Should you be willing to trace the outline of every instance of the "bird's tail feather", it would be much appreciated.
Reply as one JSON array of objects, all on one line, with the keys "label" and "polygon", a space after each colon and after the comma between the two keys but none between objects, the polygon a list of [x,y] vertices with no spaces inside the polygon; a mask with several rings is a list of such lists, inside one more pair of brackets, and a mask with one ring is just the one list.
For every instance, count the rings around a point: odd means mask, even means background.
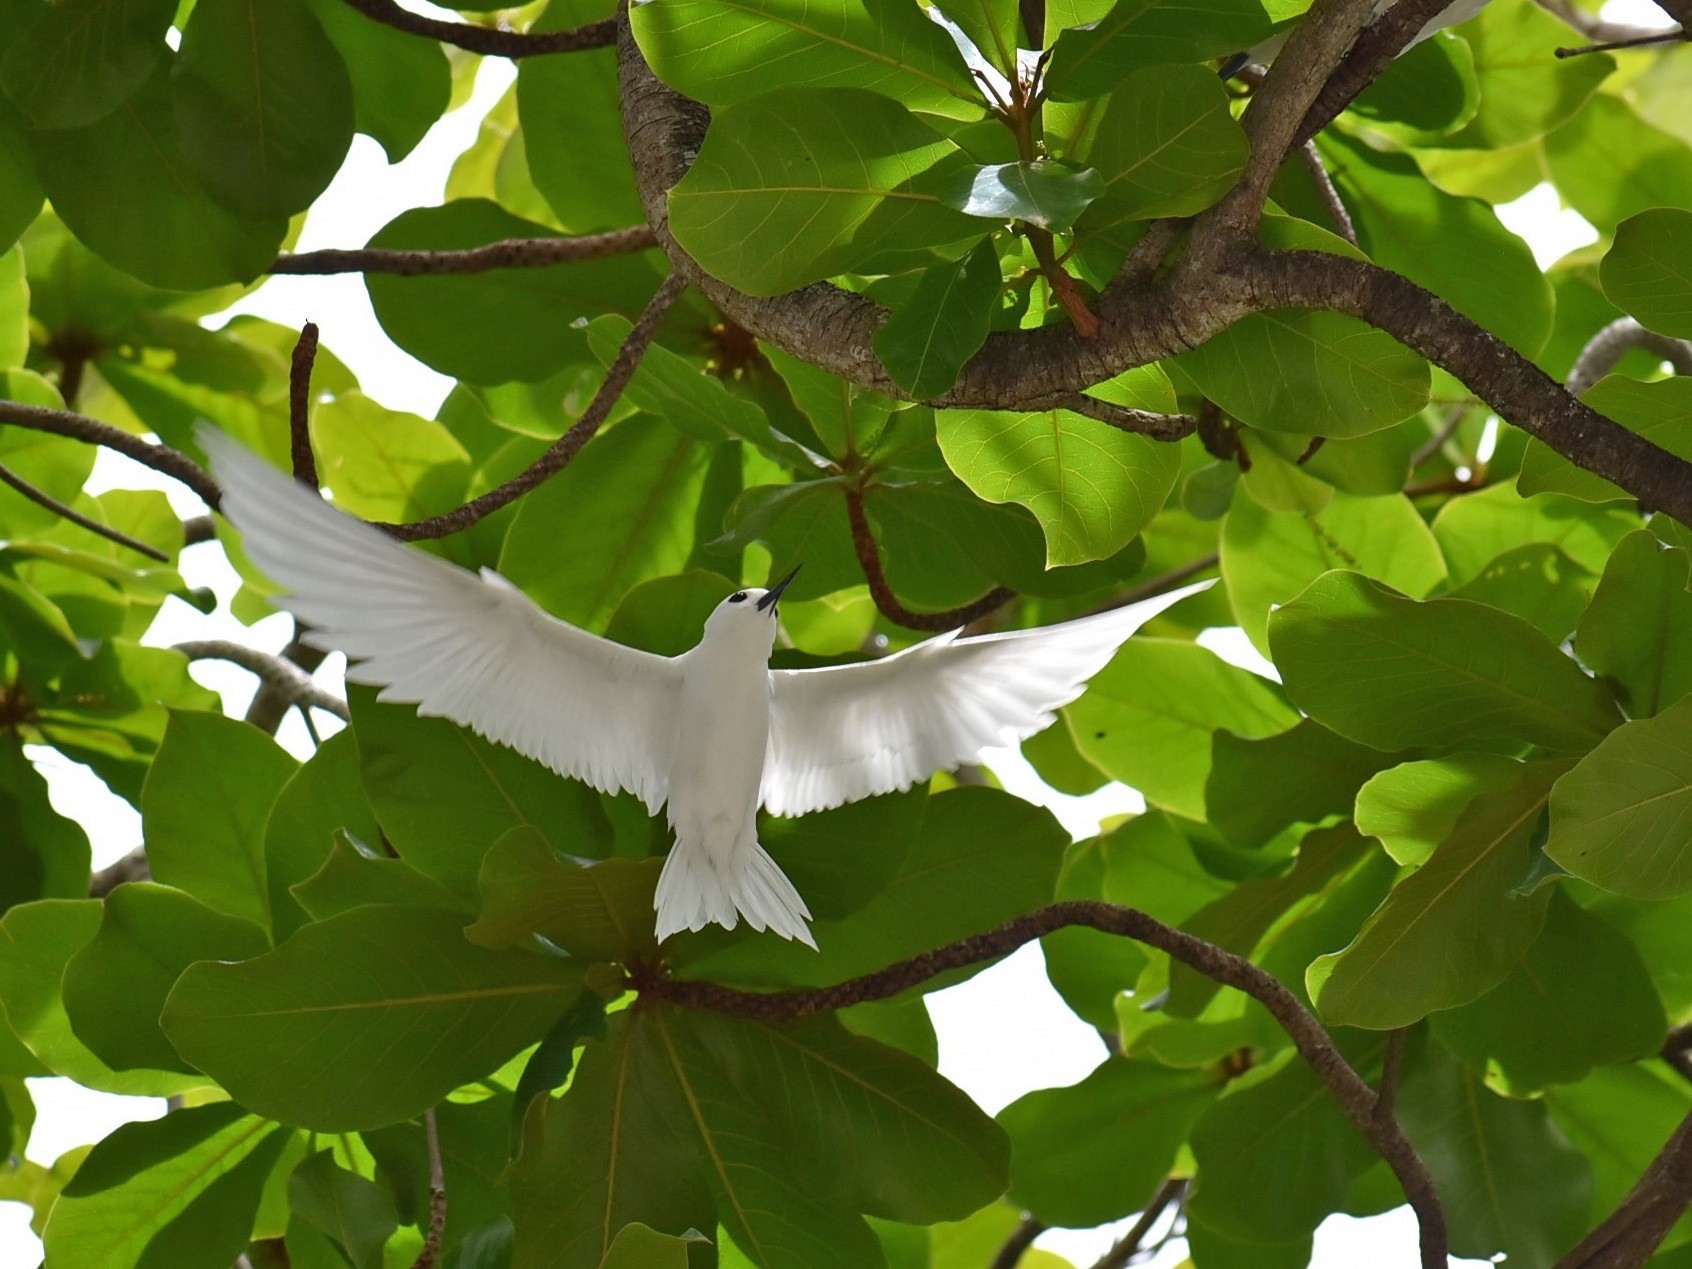
[{"label": "bird's tail feather", "polygon": [[657,914],[656,935],[660,941],[681,929],[698,930],[713,922],[732,929],[742,915],[755,930],[765,930],[816,947],[807,923],[811,914],[798,892],[776,863],[754,839],[739,842],[729,862],[718,861],[707,848],[677,842],[667,858],[659,878],[655,900]]}]

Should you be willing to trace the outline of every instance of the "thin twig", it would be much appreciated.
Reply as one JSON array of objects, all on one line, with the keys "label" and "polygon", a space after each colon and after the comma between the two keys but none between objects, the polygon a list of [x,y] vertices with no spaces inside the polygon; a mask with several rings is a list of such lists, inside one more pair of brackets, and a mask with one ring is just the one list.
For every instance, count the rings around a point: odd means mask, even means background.
[{"label": "thin twig", "polygon": [[777,1022],[832,1012],[848,1005],[891,997],[952,969],[1004,956],[1033,940],[1069,926],[1082,926],[1135,940],[1160,950],[1206,977],[1250,995],[1268,1010],[1333,1096],[1346,1117],[1393,1171],[1419,1221],[1423,1269],[1445,1269],[1447,1241],[1445,1218],[1432,1177],[1394,1117],[1376,1118],[1377,1095],[1343,1057],[1320,1022],[1279,980],[1246,959],[1137,910],[1097,900],[1073,900],[1053,903],[1002,925],[839,984],[766,993],[752,992],[704,981],[671,979],[651,970],[638,973],[631,984],[644,996],[688,1007]]},{"label": "thin twig", "polygon": [[1111,611],[1132,605],[1168,592],[1200,573],[1217,565],[1220,559],[1219,552],[1213,551],[1148,580],[1116,596],[1093,610],[1089,615]]},{"label": "thin twig", "polygon": [[231,662],[256,675],[266,686],[286,696],[289,705],[307,706],[324,710],[345,721],[350,721],[347,705],[344,701],[318,686],[305,671],[286,659],[228,640],[189,640],[173,646],[191,660],[217,659]]},{"label": "thin twig", "polygon": [[160,562],[169,563],[169,556],[164,552],[87,516],[32,484],[4,465],[0,463],[0,482],[8,486],[27,499],[43,507],[63,519],[106,539]]},{"label": "thin twig", "polygon": [[1161,441],[1177,441],[1193,433],[1197,426],[1197,418],[1187,414],[1162,414],[1114,404],[1085,393],[1077,392],[1055,399],[1053,405],[1109,425],[1127,433],[1146,436]]},{"label": "thin twig", "polygon": [[109,448],[181,482],[215,509],[221,501],[221,491],[208,474],[185,454],[162,444],[152,444],[109,424],[77,413],[8,400],[0,400],[0,422],[69,437]]},{"label": "thin twig", "polygon": [[422,1247],[413,1263],[412,1269],[432,1269],[439,1254],[444,1234],[447,1212],[447,1196],[442,1159],[434,1107],[424,1112],[424,1123],[429,1169],[429,1224]]},{"label": "thin twig", "polygon": [[939,612],[922,613],[909,609],[898,598],[887,579],[865,510],[862,489],[851,485],[844,494],[854,547],[877,609],[889,620],[911,629],[926,631],[950,631],[967,625],[994,611],[1016,596],[1014,591],[1002,586],[996,586],[978,599],[962,606]]},{"label": "thin twig", "polygon": [[290,432],[293,478],[315,491],[320,484],[309,432],[310,381],[319,341],[319,331],[315,323],[307,321],[302,328],[291,358],[290,373]]},{"label": "thin twig", "polygon": [[1424,462],[1438,452],[1455,433],[1469,409],[1469,404],[1465,402],[1455,404],[1450,408],[1440,428],[1412,453],[1408,467],[1412,472]]},{"label": "thin twig", "polygon": [[[1569,0],[1535,0],[1539,6],[1590,41],[1600,43],[1634,38],[1640,36],[1660,34],[1663,29],[1609,21],[1594,13],[1588,13],[1576,8]],[[1687,0],[1671,0],[1671,5],[1677,4],[1684,5]]]},{"label": "thin twig", "polygon": [[[268,734],[274,735],[291,707],[297,702],[291,687],[292,680],[274,682],[261,676],[260,686],[245,715],[245,721]],[[305,627],[296,621],[294,634],[279,655],[279,660],[298,669],[308,679],[326,658],[326,652],[305,640]]]},{"label": "thin twig", "polygon": [[89,894],[91,898],[102,899],[120,884],[148,880],[152,877],[144,846],[137,846],[113,863],[91,874],[89,884]]},{"label": "thin twig", "polygon": [[1160,1187],[1132,1227],[1094,1264],[1093,1269],[1123,1269],[1138,1251],[1158,1220],[1167,1209],[1181,1199],[1185,1192],[1187,1183],[1184,1178],[1168,1177]]},{"label": "thin twig", "polygon": [[374,20],[399,30],[429,38],[477,53],[510,59],[611,46],[616,41],[616,19],[608,18],[565,31],[530,33],[440,20],[409,12],[393,0],[344,0],[348,5]]},{"label": "thin twig", "polygon": [[511,238],[464,250],[329,249],[279,256],[268,269],[271,274],[318,275],[350,273],[428,276],[472,274],[505,268],[539,268],[646,250],[657,245],[651,228],[643,225],[578,237]]},{"label": "thin twig", "polygon": [[1338,234],[1353,246],[1359,245],[1354,224],[1312,138],[1299,147],[1299,152],[1326,211]]},{"label": "thin twig", "polygon": [[1613,369],[1626,353],[1635,348],[1644,349],[1672,365],[1677,375],[1692,375],[1692,342],[1659,334],[1644,327],[1632,317],[1622,317],[1609,323],[1594,334],[1585,345],[1568,374],[1566,384],[1568,391],[1579,397]]},{"label": "thin twig", "polygon": [[1001,1246],[987,1269],[1016,1269],[1025,1253],[1032,1245],[1035,1240],[1047,1227],[1041,1222],[1026,1214]]},{"label": "thin twig", "polygon": [[1391,1031],[1388,1035],[1377,1096],[1375,1112],[1377,1119],[1391,1118],[1394,1114],[1397,1093],[1402,1074],[1409,1030],[1406,1026]]},{"label": "thin twig", "polygon": [[618,350],[600,386],[580,418],[546,452],[517,477],[455,509],[429,519],[405,524],[375,524],[396,537],[407,541],[443,537],[467,528],[539,485],[567,466],[598,430],[631,379],[666,314],[688,284],[679,269],[666,277]]},{"label": "thin twig", "polygon": [[1566,59],[1590,54],[1615,51],[1681,41],[1685,38],[1679,29],[1654,33],[1623,39],[1597,43],[1576,47],[1558,47],[1554,52],[1557,59]]}]

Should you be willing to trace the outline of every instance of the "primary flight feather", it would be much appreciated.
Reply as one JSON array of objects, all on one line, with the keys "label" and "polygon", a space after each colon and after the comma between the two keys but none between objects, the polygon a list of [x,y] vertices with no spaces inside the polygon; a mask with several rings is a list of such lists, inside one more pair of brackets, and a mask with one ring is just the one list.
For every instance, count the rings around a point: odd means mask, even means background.
[{"label": "primary flight feather", "polygon": [[632,649],[555,620],[491,569],[477,574],[415,549],[345,514],[216,430],[203,425],[197,435],[224,490],[223,513],[240,530],[249,559],[288,592],[277,602],[309,626],[310,642],[349,656],[348,680],[381,687],[381,700],[416,704],[420,714],[444,716],[604,792],[631,791],[655,814],[665,805],[676,840],[661,873],[655,898],[657,938],[713,922],[732,928],[738,920],[814,946],[804,900],[757,840],[757,810],[791,817],[907,787],[1042,730],[1143,622],[1193,589],[1057,626],[963,638],[947,633],[877,661],[808,670],[770,670],[779,596],[791,576],[772,588],[736,591],[715,608],[696,647],[672,659]]}]

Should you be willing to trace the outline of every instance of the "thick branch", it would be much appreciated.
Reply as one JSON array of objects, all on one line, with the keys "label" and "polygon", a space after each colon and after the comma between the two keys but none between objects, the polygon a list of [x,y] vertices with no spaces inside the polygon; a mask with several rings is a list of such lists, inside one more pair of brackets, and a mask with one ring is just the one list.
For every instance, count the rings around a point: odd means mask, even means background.
[{"label": "thick branch", "polygon": [[24,479],[8,467],[0,464],[0,481],[31,501],[47,509],[57,516],[111,541],[160,562],[169,562],[169,556],[164,552],[83,514]]},{"label": "thick branch", "polygon": [[1380,75],[1426,25],[1451,5],[1452,0],[1398,0],[1362,32],[1304,114],[1294,136],[1295,145],[1310,140]]},{"label": "thick branch", "polygon": [[1082,926],[1129,938],[1162,951],[1210,979],[1243,991],[1265,1006],[1334,1097],[1351,1123],[1393,1170],[1419,1220],[1424,1269],[1443,1269],[1447,1261],[1444,1215],[1430,1174],[1394,1119],[1376,1117],[1377,1096],[1346,1061],[1314,1015],[1279,980],[1243,958],[1134,909],[1094,900],[1057,902],[987,931],[837,985],[758,994],[709,982],[677,980],[649,973],[639,976],[634,985],[644,998],[775,1022],[789,1021],[903,993],[946,971],[1003,956],[1062,927]]},{"label": "thick branch", "polygon": [[393,0],[344,0],[348,5],[374,20],[399,30],[440,41],[476,53],[513,59],[544,54],[575,51],[608,46],[615,41],[615,20],[606,19],[569,30],[540,33],[520,32],[440,20],[413,13],[403,8]]},{"label": "thick branch", "polygon": [[1626,353],[1635,348],[1641,348],[1670,363],[1678,376],[1692,374],[1692,342],[1661,335],[1644,327],[1631,317],[1622,317],[1604,326],[1586,344],[1569,373],[1566,382],[1568,391],[1579,397],[1613,369]]},{"label": "thick branch", "polygon": [[864,507],[862,490],[852,486],[846,493],[846,503],[854,546],[874,601],[879,611],[891,621],[911,629],[927,631],[950,631],[967,625],[996,610],[1015,596],[1015,592],[1002,586],[995,587],[977,600],[957,608],[940,612],[920,613],[909,609],[898,599],[887,579]]},{"label": "thick branch", "polygon": [[432,518],[406,524],[380,524],[376,525],[404,541],[443,537],[463,530],[536,487],[567,466],[598,430],[630,380],[667,313],[688,283],[678,269],[667,277],[632,328],[606,372],[604,380],[580,418],[546,452],[517,477],[454,510]]},{"label": "thick branch", "polygon": [[1613,1213],[1557,1263],[1556,1269],[1632,1269],[1644,1265],[1692,1202],[1692,1114],[1688,1115]]},{"label": "thick branch", "polygon": [[228,640],[198,640],[179,643],[173,647],[191,660],[217,659],[231,662],[256,675],[264,685],[286,697],[287,705],[300,705],[322,709],[345,721],[351,721],[345,701],[317,686],[305,671],[289,660]]},{"label": "thick branch", "polygon": [[220,504],[221,492],[207,473],[183,453],[162,444],[152,444],[111,425],[77,413],[0,399],[0,422],[69,437],[109,448],[181,482],[215,509]]},{"label": "thick branch", "polygon": [[543,237],[506,239],[465,250],[328,249],[280,256],[269,266],[271,274],[318,275],[349,273],[379,273],[406,276],[430,276],[471,274],[504,268],[536,268],[646,250],[656,245],[656,238],[648,227],[643,225],[591,235],[562,238]]}]

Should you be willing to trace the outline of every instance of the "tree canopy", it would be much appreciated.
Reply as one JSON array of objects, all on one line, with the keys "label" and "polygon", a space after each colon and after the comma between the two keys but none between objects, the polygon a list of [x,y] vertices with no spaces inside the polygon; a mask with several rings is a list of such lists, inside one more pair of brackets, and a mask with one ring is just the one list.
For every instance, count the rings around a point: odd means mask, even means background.
[{"label": "tree canopy", "polygon": [[[1692,49],[1600,19],[1585,0],[1505,0],[1415,43],[1446,0],[1049,0],[674,0],[465,3],[451,20],[364,0],[0,0],[0,1198],[31,1204],[51,1269],[448,1266],[458,1269],[1054,1269],[1038,1232],[1142,1217],[1099,1265],[1123,1266],[1178,1229],[1198,1269],[1301,1267],[1326,1216],[1413,1208],[1423,1266],[1501,1254],[1522,1269],[1692,1264],[1692,337]],[[124,453],[219,505],[193,431],[203,419],[420,549],[499,572],[564,621],[666,655],[688,648],[722,595],[797,563],[778,666],[882,656],[941,630],[1033,627],[1219,577],[1134,638],[1024,754],[1056,790],[1130,784],[1149,805],[1082,842],[980,770],[760,829],[815,913],[818,950],[718,927],[654,943],[652,895],[668,832],[634,797],[601,795],[444,719],[306,682],[321,653],[144,641],[168,598],[207,605],[177,569],[183,550],[225,551],[244,581],[230,611],[250,624],[275,594],[220,517],[179,518],[159,490],[86,491],[97,446]],[[1053,986],[1111,1051],[1080,1084],[1030,1093],[991,1118],[940,1075],[924,996],[1037,939]],[[293,254],[301,224],[362,133],[397,161],[466,93],[481,58],[514,58],[518,76],[452,169],[443,204],[406,210],[363,245]],[[359,273],[392,343],[457,382],[433,419],[379,405],[316,330],[217,315],[268,275]],[[48,1162],[21,1158],[35,1113],[26,1079],[51,1073],[103,1091],[173,1098],[171,1112]],[[86,832],[56,810],[25,746],[51,746],[140,810],[145,850],[92,876]],[[1599,236],[1544,270],[1495,210],[1546,182]],[[197,657],[235,658],[263,683],[244,720],[188,674]],[[272,738],[290,708],[349,719],[301,762]],[[1276,677],[1227,664],[1195,637],[1238,626]],[[1268,69],[1230,55],[1288,33]]]}]

